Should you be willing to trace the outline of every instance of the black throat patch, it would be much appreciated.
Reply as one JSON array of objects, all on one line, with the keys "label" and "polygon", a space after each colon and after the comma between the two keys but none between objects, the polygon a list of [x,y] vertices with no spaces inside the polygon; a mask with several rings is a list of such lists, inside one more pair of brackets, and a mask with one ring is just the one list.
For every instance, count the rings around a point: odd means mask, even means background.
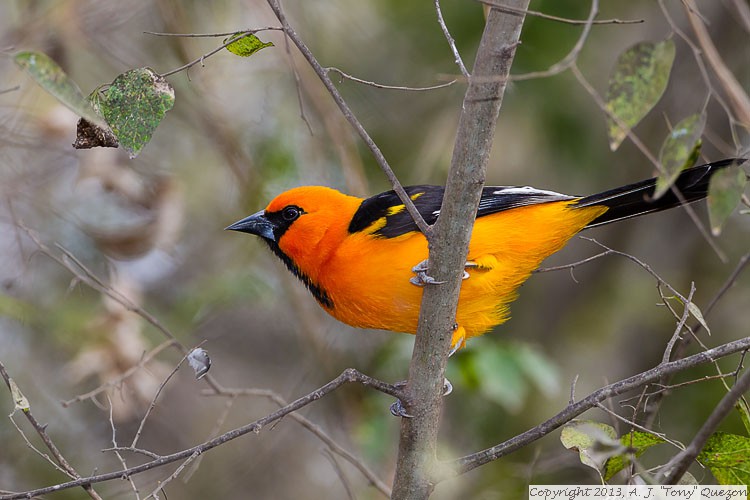
[{"label": "black throat patch", "polygon": [[278,256],[291,272],[304,284],[321,306],[328,309],[334,309],[334,304],[328,293],[316,284],[296,266],[290,257],[281,250],[276,241],[265,240],[274,254]]}]

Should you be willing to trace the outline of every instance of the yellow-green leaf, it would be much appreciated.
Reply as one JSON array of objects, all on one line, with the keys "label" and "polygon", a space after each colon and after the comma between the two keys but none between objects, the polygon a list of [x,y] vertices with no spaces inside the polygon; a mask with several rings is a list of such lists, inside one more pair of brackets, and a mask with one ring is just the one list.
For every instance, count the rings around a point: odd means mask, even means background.
[{"label": "yellow-green leaf", "polygon": [[30,409],[30,405],[27,399],[20,390],[13,378],[9,378],[8,380],[12,397],[14,402],[14,408],[13,412],[18,411],[16,410],[26,411]]},{"label": "yellow-green leaf", "polygon": [[729,167],[721,170],[713,175],[710,181],[707,202],[709,213],[709,218],[712,232],[716,237],[721,233],[721,229],[724,223],[734,210],[739,203],[747,181],[744,171],[740,168]]},{"label": "yellow-green leaf", "polygon": [[641,42],[631,47],[620,55],[610,78],[606,99],[607,110],[620,121],[625,128],[621,127],[616,120],[608,116],[608,128],[611,150],[616,150],[627,135],[628,130],[635,126],[657,103],[667,86],[675,54],[675,45],[671,39],[655,43]]},{"label": "yellow-green leaf", "polygon": [[560,440],[566,448],[578,451],[580,459],[582,463],[597,470],[601,474],[605,469],[606,462],[612,457],[623,453],[627,449],[617,439],[616,431],[612,426],[594,421],[585,420],[571,422],[562,428]]},{"label": "yellow-green leaf", "polygon": [[645,450],[655,445],[665,442],[663,438],[649,433],[634,431],[624,435],[619,439],[623,446],[629,449],[630,453],[620,454],[612,457],[606,462],[604,476],[604,480],[609,480],[616,474],[630,464],[630,456],[634,453],[636,457],[640,456]]},{"label": "yellow-green leaf", "polygon": [[732,434],[717,432],[709,438],[701,453],[697,456],[697,460],[709,469],[720,484],[725,485],[750,485],[750,438]]},{"label": "yellow-green leaf", "polygon": [[247,34],[244,32],[238,32],[224,40],[224,43],[236,39],[236,41],[228,45],[226,49],[232,53],[242,57],[248,57],[264,48],[274,46],[273,42],[263,42],[255,34]]},{"label": "yellow-green leaf", "polygon": [[15,63],[24,70],[46,91],[67,107],[84,119],[101,127],[106,127],[104,120],[96,113],[77,85],[63,70],[57,63],[44,53],[29,51],[18,52],[14,57]]},{"label": "yellow-green leaf", "polygon": [[694,114],[682,120],[676,124],[662,146],[659,155],[659,160],[663,170],[658,177],[653,198],[657,199],[667,192],[683,170],[692,166],[696,161],[699,155],[701,143],[700,139],[705,125],[705,114]]},{"label": "yellow-green leaf", "polygon": [[699,307],[692,302],[689,302],[688,307],[689,313],[697,320],[710,336],[711,333],[707,323],[705,320]]}]

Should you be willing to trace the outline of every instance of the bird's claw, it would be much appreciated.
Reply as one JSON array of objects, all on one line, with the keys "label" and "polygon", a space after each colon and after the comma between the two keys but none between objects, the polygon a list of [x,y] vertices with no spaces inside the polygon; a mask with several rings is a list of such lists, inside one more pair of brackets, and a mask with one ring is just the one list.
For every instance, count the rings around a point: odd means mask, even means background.
[{"label": "bird's claw", "polygon": [[[436,285],[445,283],[445,281],[439,281],[427,274],[429,262],[429,260],[424,260],[412,268],[412,272],[416,274],[409,281],[414,285],[422,287],[428,285]],[[467,268],[478,267],[477,263],[471,261],[467,261],[464,267]],[[467,270],[463,270],[462,279],[465,280],[471,277]]]},{"label": "bird's claw", "polygon": [[446,283],[443,281],[439,281],[432,277],[427,274],[429,260],[424,260],[412,268],[412,272],[414,272],[416,276],[411,277],[409,281],[414,285],[422,287],[428,285],[434,285]]},{"label": "bird's claw", "polygon": [[408,414],[400,399],[398,399],[393,403],[391,404],[390,408],[390,412],[393,416],[397,417],[408,418],[413,418],[413,415]]},{"label": "bird's claw", "polygon": [[[398,399],[393,403],[391,404],[389,409],[391,414],[396,417],[409,418],[413,418],[413,415],[409,414],[400,399]],[[445,397],[452,393],[453,387],[450,381],[444,377],[443,392],[442,396]]]}]

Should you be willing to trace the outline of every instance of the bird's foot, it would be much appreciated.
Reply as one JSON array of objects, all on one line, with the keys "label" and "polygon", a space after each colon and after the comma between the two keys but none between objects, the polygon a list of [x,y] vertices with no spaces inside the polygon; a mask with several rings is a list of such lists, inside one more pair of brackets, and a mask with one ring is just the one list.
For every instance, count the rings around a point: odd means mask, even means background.
[{"label": "bird's foot", "polygon": [[[413,418],[413,416],[407,412],[405,407],[400,399],[398,399],[393,403],[392,403],[389,409],[391,414],[396,417],[409,418]],[[450,381],[446,378],[444,378],[443,391],[442,397],[447,396],[452,393],[453,387]],[[403,381],[395,384],[393,384],[397,387],[404,387],[407,381]]]},{"label": "bird's foot", "polygon": [[[427,274],[429,267],[429,260],[424,260],[412,268],[412,272],[416,275],[408,280],[413,284],[420,287],[428,285],[442,284],[446,282],[442,281],[439,281]],[[467,270],[465,269],[479,267],[476,262],[468,261],[465,264],[465,268],[462,277],[463,280],[468,279],[470,276]]]}]

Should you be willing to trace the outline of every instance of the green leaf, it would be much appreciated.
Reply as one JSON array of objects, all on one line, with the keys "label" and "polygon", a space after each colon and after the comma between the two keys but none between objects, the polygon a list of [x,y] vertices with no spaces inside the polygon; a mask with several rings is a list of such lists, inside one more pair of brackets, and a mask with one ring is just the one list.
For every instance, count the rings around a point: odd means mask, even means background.
[{"label": "green leaf", "polygon": [[701,137],[705,124],[706,119],[705,114],[694,114],[676,124],[660,149],[659,159],[663,172],[657,177],[656,186],[653,198],[657,199],[666,193],[683,170],[692,166],[696,161],[699,155],[701,144]]},{"label": "green leaf", "polygon": [[120,143],[129,154],[131,158],[135,158],[150,140],[154,131],[168,111],[172,108],[175,98],[174,90],[165,79],[148,68],[140,68],[128,71],[118,76],[101,96],[98,103],[106,120]]},{"label": "green leaf", "polygon": [[32,51],[18,52],[14,57],[15,63],[29,74],[41,87],[74,112],[83,118],[101,127],[106,127],[106,123],[94,110],[77,85],[62,69],[55,61],[45,54]]},{"label": "green leaf", "polygon": [[609,425],[589,420],[578,420],[565,425],[562,429],[560,440],[565,447],[579,452],[579,456],[582,463],[597,470],[601,474],[607,462],[611,457],[624,453],[627,448],[618,441],[615,429]]},{"label": "green leaf", "polygon": [[605,468],[604,479],[608,481],[616,474],[622,470],[630,464],[632,454],[638,457],[647,449],[655,445],[665,442],[663,438],[649,433],[634,431],[624,435],[620,439],[621,444],[630,450],[630,452],[617,455],[610,458],[606,463]]},{"label": "green leaf", "polygon": [[248,57],[264,48],[274,46],[272,42],[265,43],[253,34],[246,34],[246,32],[238,32],[224,40],[224,43],[236,39],[236,41],[228,45],[226,49],[232,53],[242,57]]},{"label": "green leaf", "polygon": [[697,459],[700,463],[709,468],[719,483],[723,485],[750,485],[750,438],[732,434],[718,432],[710,437]]},{"label": "green leaf", "polygon": [[625,130],[612,118],[608,116],[608,128],[611,150],[616,150],[627,135],[628,130],[635,126],[656,104],[666,88],[675,54],[675,45],[671,39],[656,43],[642,42],[631,47],[619,56],[609,83],[606,99],[607,110],[626,126]]},{"label": "green leaf", "polygon": [[721,232],[722,226],[734,210],[739,203],[747,181],[744,171],[741,168],[729,167],[716,172],[711,178],[709,186],[707,203],[712,234],[717,237]]}]

